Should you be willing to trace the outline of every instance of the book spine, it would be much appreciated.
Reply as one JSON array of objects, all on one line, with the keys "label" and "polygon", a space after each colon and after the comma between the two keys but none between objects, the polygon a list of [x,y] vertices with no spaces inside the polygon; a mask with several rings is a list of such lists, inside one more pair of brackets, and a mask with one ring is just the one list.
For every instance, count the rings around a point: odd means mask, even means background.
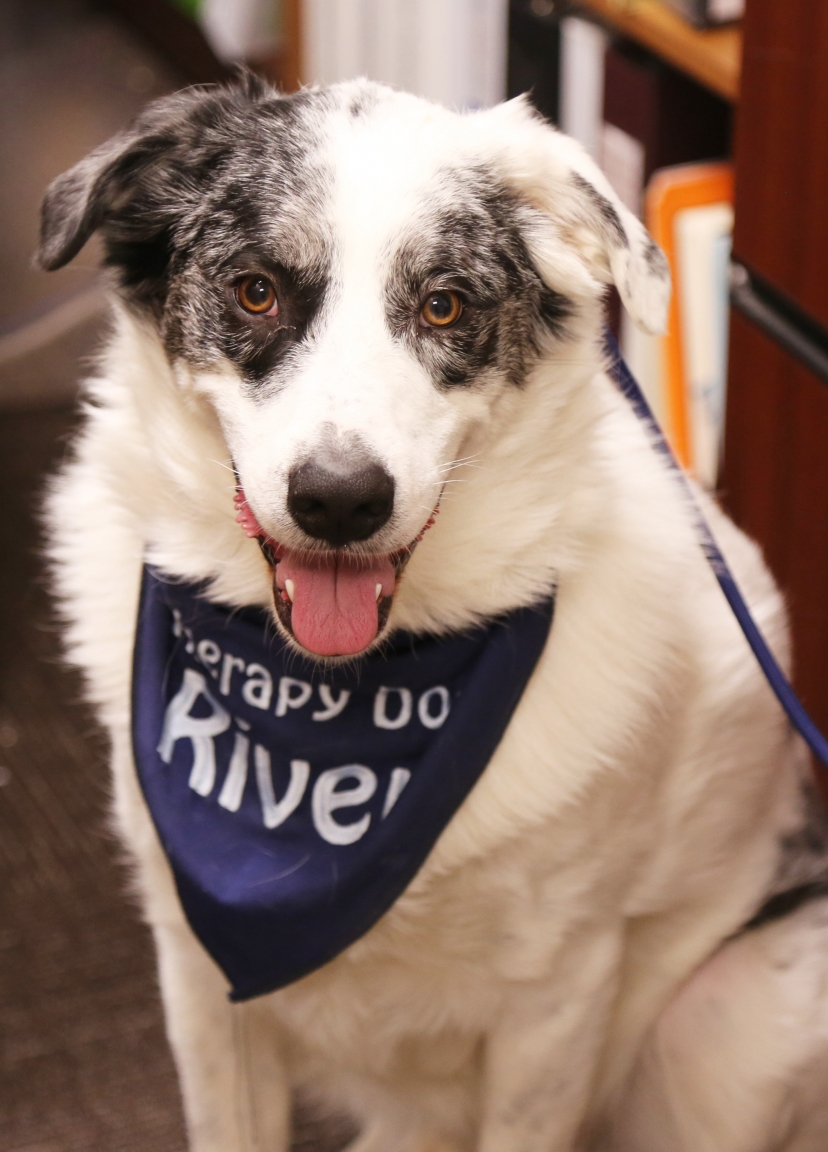
[{"label": "book spine", "polygon": [[599,164],[604,97],[604,60],[608,39],[604,30],[592,23],[577,17],[566,17],[561,22],[561,46],[559,120],[561,130],[577,139]]},{"label": "book spine", "polygon": [[506,91],[508,0],[420,0],[416,5],[407,0],[304,0],[305,79],[312,83],[329,83],[366,76],[457,109],[485,107],[504,99]]}]

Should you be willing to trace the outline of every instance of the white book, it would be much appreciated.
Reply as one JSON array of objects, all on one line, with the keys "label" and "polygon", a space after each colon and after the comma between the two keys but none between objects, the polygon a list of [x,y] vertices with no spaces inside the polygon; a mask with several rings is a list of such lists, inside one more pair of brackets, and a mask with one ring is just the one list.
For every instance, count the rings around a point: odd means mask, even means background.
[{"label": "white book", "polygon": [[461,84],[461,75],[465,70],[465,46],[457,36],[458,0],[415,0],[414,5],[417,17],[417,32],[412,48],[416,61],[414,93],[451,107],[456,104],[456,93]]},{"label": "white book", "polygon": [[310,84],[326,84],[336,81],[337,62],[336,55],[335,15],[332,0],[303,0],[302,9],[302,77],[304,82]]},{"label": "white book", "polygon": [[369,16],[365,24],[365,33],[368,49],[365,74],[375,80],[406,91],[415,91],[417,86],[418,54],[416,50],[419,18],[416,3],[402,4],[380,0],[366,0]]},{"label": "white book", "polygon": [[508,0],[304,0],[304,78],[307,83],[329,83],[364,76],[456,108],[487,107],[505,98],[508,32]]},{"label": "white book", "polygon": [[330,6],[331,23],[329,34],[333,40],[332,55],[335,62],[335,72],[337,76],[358,76],[364,73],[366,64],[366,47],[365,26],[369,6],[366,0],[331,0]]},{"label": "white book", "polygon": [[561,130],[577,139],[597,162],[601,163],[601,146],[603,122],[604,80],[604,62],[608,38],[604,30],[592,23],[577,17],[565,17],[560,24],[561,41],[559,97],[559,125]]},{"label": "white book", "polygon": [[282,32],[282,5],[274,0],[202,0],[197,17],[208,40],[219,58],[228,61],[261,59],[272,53],[280,45]]},{"label": "white book", "polygon": [[456,105],[465,108],[488,108],[506,97],[508,46],[508,0],[457,0],[460,18],[457,35],[464,48],[465,64],[463,88],[458,91]]},{"label": "white book", "polygon": [[604,121],[601,127],[600,148],[600,165],[621,200],[630,211],[640,218],[642,214],[646,152],[642,142],[611,123]]},{"label": "white book", "polygon": [[709,490],[715,487],[718,476],[723,435],[726,392],[728,324],[729,320],[728,272],[733,219],[733,207],[725,202],[685,210],[677,214],[674,221],[683,365],[687,391],[692,455],[695,475]]},{"label": "white book", "polygon": [[625,308],[622,307],[619,342],[622,354],[632,374],[641,388],[656,421],[663,430],[666,426],[667,418],[663,363],[663,337],[643,332],[631,319]]},{"label": "white book", "polygon": [[728,22],[740,19],[744,16],[745,0],[708,0],[708,13],[711,19],[716,22]]}]

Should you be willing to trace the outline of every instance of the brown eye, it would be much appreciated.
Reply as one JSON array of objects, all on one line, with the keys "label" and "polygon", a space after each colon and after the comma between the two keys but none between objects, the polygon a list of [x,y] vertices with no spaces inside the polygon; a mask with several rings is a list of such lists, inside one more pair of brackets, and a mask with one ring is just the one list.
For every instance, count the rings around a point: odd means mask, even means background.
[{"label": "brown eye", "polygon": [[276,292],[274,286],[267,278],[260,276],[249,276],[239,282],[236,288],[236,297],[239,304],[244,310],[257,315],[275,315],[278,310]]},{"label": "brown eye", "polygon": [[441,328],[446,328],[457,322],[463,311],[463,304],[460,295],[454,291],[442,290],[430,294],[426,299],[420,314],[421,321],[424,325]]}]

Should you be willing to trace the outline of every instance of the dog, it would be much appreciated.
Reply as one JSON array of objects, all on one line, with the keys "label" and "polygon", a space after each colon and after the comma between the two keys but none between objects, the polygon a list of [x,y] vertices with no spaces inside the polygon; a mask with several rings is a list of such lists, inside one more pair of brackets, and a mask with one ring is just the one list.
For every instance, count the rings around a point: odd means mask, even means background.
[{"label": "dog", "polygon": [[[85,426],[48,499],[50,550],[71,660],[84,670],[89,696],[111,739],[114,819],[132,858],[144,913],[155,937],[163,1001],[193,1152],[285,1152],[296,1095],[355,1124],[352,1152],[756,1152],[817,1150],[828,1140],[823,1073],[828,1070],[828,838],[805,758],[729,611],[694,535],[694,513],[645,427],[610,381],[602,333],[604,292],[614,283],[633,321],[652,333],[664,326],[670,284],[664,257],[583,150],[518,101],[461,114],[363,80],[284,96],[249,76],[224,87],[195,88],[152,103],[132,126],[55,181],[44,198],[40,266],[60,268],[99,231],[113,288],[112,330],[86,391]],[[173,584],[198,585],[204,603],[267,612],[288,656],[327,669],[367,667],[397,635],[450,639],[555,598],[549,635],[489,761],[403,890],[372,926],[324,963],[268,994],[230,1004],[227,979],[191,929],[135,771],[130,714],[136,619],[145,563]],[[701,492],[698,497],[759,624],[782,662],[790,663],[784,606],[757,548]],[[327,718],[342,697],[307,703]]]}]

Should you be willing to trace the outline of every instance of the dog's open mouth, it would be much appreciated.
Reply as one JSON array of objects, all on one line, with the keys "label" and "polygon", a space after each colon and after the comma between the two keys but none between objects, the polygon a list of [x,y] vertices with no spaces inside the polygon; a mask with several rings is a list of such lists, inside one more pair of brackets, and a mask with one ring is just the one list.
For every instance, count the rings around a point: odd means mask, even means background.
[{"label": "dog's open mouth", "polygon": [[351,553],[344,549],[326,550],[291,550],[270,537],[261,527],[240,487],[235,496],[237,519],[248,537],[256,538],[272,571],[274,604],[280,622],[302,647],[319,657],[357,656],[370,646],[385,627],[400,574],[425,531],[433,524],[436,509],[418,536],[409,546],[391,554]]}]

